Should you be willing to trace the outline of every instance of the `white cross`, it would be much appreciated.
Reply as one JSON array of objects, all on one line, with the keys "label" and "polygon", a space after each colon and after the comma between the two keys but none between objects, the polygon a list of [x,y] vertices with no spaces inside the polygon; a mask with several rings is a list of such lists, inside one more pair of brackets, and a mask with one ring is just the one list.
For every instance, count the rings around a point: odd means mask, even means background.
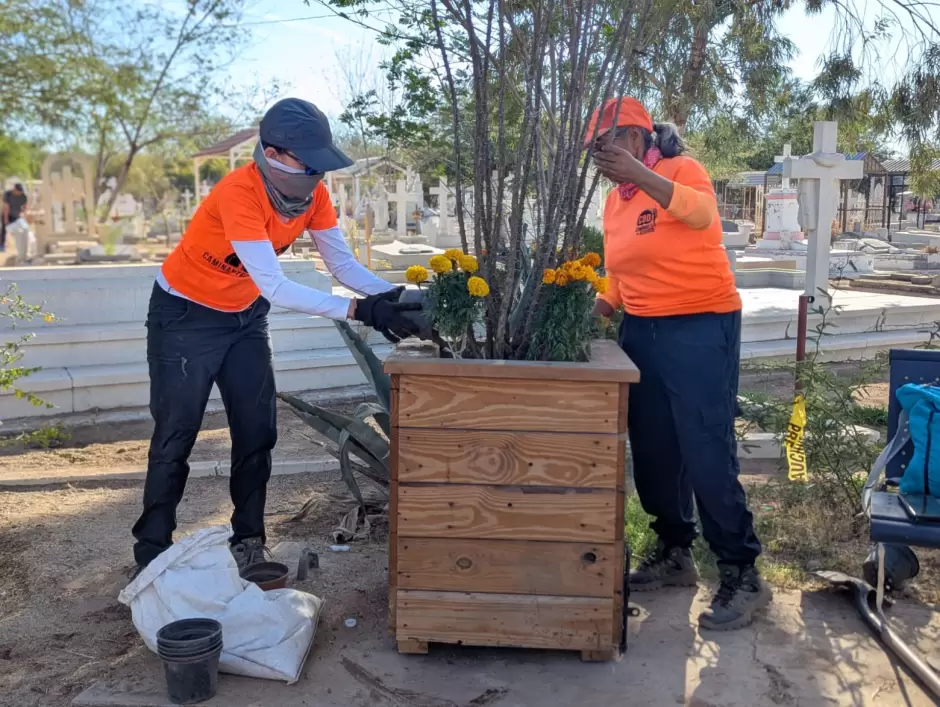
[{"label": "white cross", "polygon": [[396,190],[394,194],[390,195],[391,199],[396,202],[397,220],[397,233],[400,237],[407,235],[407,221],[408,211],[407,206],[409,202],[415,204],[418,210],[423,209],[423,197],[420,179],[419,177],[413,186],[413,191],[409,191],[407,179],[400,179],[396,181]]},{"label": "white cross", "polygon": [[837,122],[814,122],[813,153],[801,158],[786,157],[783,161],[784,177],[800,179],[799,201],[802,218],[805,212],[807,223],[802,224],[809,240],[806,274],[805,295],[816,297],[821,289],[828,291],[831,224],[836,215],[841,180],[860,179],[863,175],[863,163],[858,160],[846,160],[844,155],[837,153]]},{"label": "white cross", "polygon": [[[783,145],[782,155],[774,156],[774,163],[783,163],[787,158],[791,157],[791,144],[787,143]],[[784,176],[782,180],[782,189],[790,189],[790,180],[788,177]]]},{"label": "white cross", "polygon": [[191,205],[191,201],[193,194],[191,190],[187,188],[182,194],[185,204],[185,213],[188,219],[192,214]]},{"label": "white cross", "polygon": [[437,196],[438,201],[439,219],[439,233],[444,234],[449,234],[449,199],[451,192],[445,177],[440,177],[438,187],[429,187],[429,193],[434,196]]}]

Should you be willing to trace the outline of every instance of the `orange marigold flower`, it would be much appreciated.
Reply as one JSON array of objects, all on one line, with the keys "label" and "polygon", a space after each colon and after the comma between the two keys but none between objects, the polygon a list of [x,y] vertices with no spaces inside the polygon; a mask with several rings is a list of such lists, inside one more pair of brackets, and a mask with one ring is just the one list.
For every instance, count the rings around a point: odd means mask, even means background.
[{"label": "orange marigold flower", "polygon": [[553,269],[547,269],[543,271],[543,276],[542,280],[543,284],[554,284],[556,280],[556,271]]},{"label": "orange marigold flower", "polygon": [[563,270],[557,270],[554,284],[560,287],[566,286],[570,282],[570,277],[567,272]]},{"label": "orange marigold flower", "polygon": [[581,262],[588,267],[595,268],[601,265],[601,258],[598,254],[593,252],[588,252],[581,260]]}]

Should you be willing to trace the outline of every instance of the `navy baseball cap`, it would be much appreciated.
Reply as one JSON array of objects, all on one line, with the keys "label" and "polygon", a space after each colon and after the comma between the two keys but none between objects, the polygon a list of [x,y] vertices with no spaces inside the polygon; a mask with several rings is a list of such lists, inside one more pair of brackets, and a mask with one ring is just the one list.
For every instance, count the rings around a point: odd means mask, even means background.
[{"label": "navy baseball cap", "polygon": [[297,98],[287,98],[279,101],[266,112],[260,124],[259,137],[263,144],[290,151],[300,159],[308,168],[321,172],[335,171],[352,165],[353,161],[334,145],[329,121],[321,111],[311,103]]}]

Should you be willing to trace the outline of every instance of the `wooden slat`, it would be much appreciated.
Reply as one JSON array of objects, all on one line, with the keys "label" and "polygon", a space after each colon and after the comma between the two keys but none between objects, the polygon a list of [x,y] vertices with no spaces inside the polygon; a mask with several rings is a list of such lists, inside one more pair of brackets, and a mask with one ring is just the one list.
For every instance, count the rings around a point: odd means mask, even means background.
[{"label": "wooden slat", "polygon": [[477,540],[398,537],[397,568],[397,587],[401,589],[597,597],[610,598],[616,595],[615,583],[622,583],[623,545],[496,540]]},{"label": "wooden slat", "polygon": [[620,471],[618,477],[615,506],[615,546],[617,553],[614,564],[616,577],[613,588],[613,643],[619,646],[622,636],[622,627],[624,606],[623,583],[623,575],[625,570],[624,553],[625,496],[626,452],[625,440],[627,431],[629,396],[629,384],[621,384],[618,414],[619,432],[622,439],[618,447],[617,467]]},{"label": "wooden slat", "polygon": [[542,381],[535,385],[530,381],[509,379],[497,380],[466,379],[403,375],[400,379],[400,396],[396,425],[404,427],[492,430],[518,430],[590,433],[617,433],[619,392],[617,384],[592,382]]},{"label": "wooden slat", "polygon": [[426,592],[398,590],[397,639],[464,644],[478,646],[509,646],[551,649],[584,650],[601,650],[610,648],[612,614],[609,599],[531,596],[450,592]]},{"label": "wooden slat", "polygon": [[451,378],[490,378],[565,381],[638,382],[640,376],[636,366],[615,342],[607,340],[592,341],[591,361],[584,363],[466,359],[440,359],[433,345],[419,343],[399,344],[386,360],[385,371],[390,374],[445,376]]},{"label": "wooden slat", "polygon": [[[393,425],[390,430],[390,446],[393,451],[390,455],[389,466],[389,522],[388,577],[388,630],[394,637],[396,621],[396,603],[397,564],[398,509],[399,469],[398,456],[394,451],[400,446],[399,429]],[[390,375],[390,419],[395,420],[398,414],[399,396],[399,375]]]},{"label": "wooden slat", "polygon": [[563,489],[539,487],[499,487],[464,485],[425,485],[415,486],[398,484],[397,531],[399,537],[423,537],[561,541],[565,542],[613,542],[615,535],[614,520],[619,515],[614,508],[617,497],[615,491]]},{"label": "wooden slat", "polygon": [[531,432],[475,431],[401,428],[398,432],[398,477],[401,482],[418,482],[585,487],[614,489],[622,479],[624,466],[618,464],[618,448],[624,447],[624,440],[616,435],[559,434]]}]

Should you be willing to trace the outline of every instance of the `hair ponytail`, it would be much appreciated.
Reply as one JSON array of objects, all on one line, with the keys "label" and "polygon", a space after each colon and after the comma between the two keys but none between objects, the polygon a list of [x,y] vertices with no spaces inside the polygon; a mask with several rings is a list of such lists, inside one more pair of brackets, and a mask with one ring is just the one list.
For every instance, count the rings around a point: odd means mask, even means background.
[{"label": "hair ponytail", "polygon": [[687,148],[674,123],[654,123],[654,133],[652,137],[652,143],[657,146],[665,158],[670,158],[678,156],[686,152]]}]

